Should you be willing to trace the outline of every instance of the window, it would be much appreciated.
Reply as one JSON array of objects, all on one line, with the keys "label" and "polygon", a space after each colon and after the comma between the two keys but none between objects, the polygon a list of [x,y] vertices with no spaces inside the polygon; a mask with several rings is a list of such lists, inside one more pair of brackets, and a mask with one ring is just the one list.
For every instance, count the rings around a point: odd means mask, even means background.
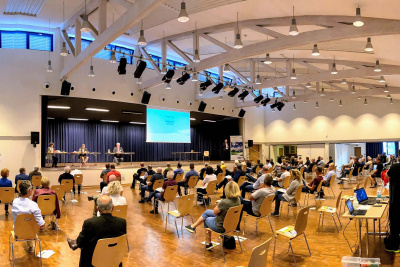
[{"label": "window", "polygon": [[383,152],[387,154],[385,155],[396,155],[396,153],[395,142],[383,142]]},{"label": "window", "polygon": [[0,48],[19,49],[27,49],[49,51],[53,51],[53,35],[49,34],[20,31],[8,31],[0,30]]}]

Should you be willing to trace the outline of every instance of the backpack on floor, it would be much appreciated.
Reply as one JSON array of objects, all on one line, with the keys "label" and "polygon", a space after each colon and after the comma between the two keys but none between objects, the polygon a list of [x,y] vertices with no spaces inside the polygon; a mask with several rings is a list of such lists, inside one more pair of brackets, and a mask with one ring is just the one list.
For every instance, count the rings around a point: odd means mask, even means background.
[{"label": "backpack on floor", "polygon": [[236,248],[236,244],[235,239],[233,236],[224,236],[223,241],[223,247],[227,249],[234,249]]}]

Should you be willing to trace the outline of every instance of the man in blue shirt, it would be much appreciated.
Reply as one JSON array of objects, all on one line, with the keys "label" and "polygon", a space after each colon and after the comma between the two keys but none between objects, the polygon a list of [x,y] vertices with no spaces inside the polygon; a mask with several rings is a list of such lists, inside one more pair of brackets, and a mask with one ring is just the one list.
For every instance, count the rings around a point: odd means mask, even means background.
[{"label": "man in blue shirt", "polygon": [[[9,170],[7,169],[2,169],[1,172],[0,187],[12,187],[12,183],[11,181],[7,179],[9,175]],[[8,204],[5,204],[5,214],[7,215],[9,214],[8,210],[9,206]]]},{"label": "man in blue shirt", "polygon": [[183,169],[181,168],[182,166],[182,164],[180,163],[177,164],[177,168],[178,169],[174,170],[174,181],[178,173],[179,174],[184,173]]},{"label": "man in blue shirt", "polygon": [[30,178],[26,173],[26,172],[25,168],[20,168],[19,171],[20,173],[19,174],[15,176],[15,185],[17,189],[17,187],[18,181],[23,180],[29,180],[30,182]]},{"label": "man in blue shirt", "polygon": [[189,171],[186,173],[184,178],[183,181],[179,182],[178,183],[178,193],[180,197],[181,195],[181,186],[185,187],[184,188],[184,192],[186,196],[187,194],[187,190],[189,178],[192,176],[199,176],[198,172],[194,170],[194,164],[192,163],[190,163],[190,171]]}]

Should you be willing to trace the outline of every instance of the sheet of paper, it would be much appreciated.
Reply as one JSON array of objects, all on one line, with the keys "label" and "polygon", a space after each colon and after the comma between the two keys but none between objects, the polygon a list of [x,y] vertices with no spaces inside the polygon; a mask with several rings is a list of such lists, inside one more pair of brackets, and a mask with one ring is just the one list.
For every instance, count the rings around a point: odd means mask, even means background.
[{"label": "sheet of paper", "polygon": [[357,208],[357,210],[368,210],[373,206],[369,205],[359,205]]},{"label": "sheet of paper", "polygon": [[44,259],[48,259],[50,257],[54,254],[56,253],[52,250],[44,250],[40,253],[42,254],[38,253],[37,257],[41,257],[40,256]]}]

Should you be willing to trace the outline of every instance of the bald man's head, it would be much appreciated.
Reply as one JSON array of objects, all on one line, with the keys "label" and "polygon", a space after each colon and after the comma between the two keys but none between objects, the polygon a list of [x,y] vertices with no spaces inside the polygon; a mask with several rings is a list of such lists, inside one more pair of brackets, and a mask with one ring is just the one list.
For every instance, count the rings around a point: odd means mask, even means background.
[{"label": "bald man's head", "polygon": [[98,206],[98,211],[102,214],[107,213],[111,213],[113,208],[113,205],[111,197],[107,195],[102,195],[98,198],[97,202]]},{"label": "bald man's head", "polygon": [[109,182],[117,181],[117,179],[116,175],[110,175],[109,178]]},{"label": "bald man's head", "polygon": [[162,173],[162,168],[161,167],[157,167],[157,173]]}]

